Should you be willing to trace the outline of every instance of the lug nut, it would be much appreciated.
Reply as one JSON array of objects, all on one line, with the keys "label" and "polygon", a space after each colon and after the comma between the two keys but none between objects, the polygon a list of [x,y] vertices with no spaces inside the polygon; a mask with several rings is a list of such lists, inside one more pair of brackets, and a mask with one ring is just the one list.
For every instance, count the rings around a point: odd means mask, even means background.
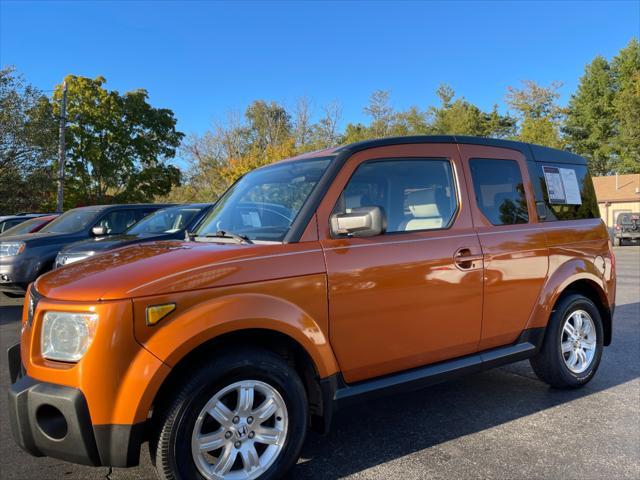
[{"label": "lug nut", "polygon": [[253,421],[253,417],[250,416],[249,418],[248,416],[247,423],[251,424]]},{"label": "lug nut", "polygon": [[225,438],[228,439],[232,436],[232,432],[228,431],[225,434]]},{"label": "lug nut", "polygon": [[235,424],[239,423],[239,419],[240,420],[238,416],[235,416],[232,420],[234,424]]},{"label": "lug nut", "polygon": [[254,433],[253,431],[249,433],[248,438],[253,439],[255,436],[255,431]]},{"label": "lug nut", "polygon": [[235,448],[239,449],[241,447],[241,443],[240,441],[236,441],[234,445],[235,447]]}]

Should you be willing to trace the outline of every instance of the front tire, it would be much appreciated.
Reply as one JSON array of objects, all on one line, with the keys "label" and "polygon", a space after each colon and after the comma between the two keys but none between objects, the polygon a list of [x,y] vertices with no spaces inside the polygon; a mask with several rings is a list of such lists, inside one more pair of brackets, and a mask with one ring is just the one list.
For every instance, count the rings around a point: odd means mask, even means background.
[{"label": "front tire", "polygon": [[158,475],[162,480],[273,479],[280,478],[291,468],[298,458],[307,431],[308,405],[304,387],[296,372],[279,356],[267,350],[249,349],[222,355],[193,374],[166,407],[162,408],[157,421],[157,434],[151,439],[150,448]]},{"label": "front tire", "polygon": [[602,322],[599,310],[591,300],[579,294],[570,294],[561,299],[555,307],[546,330],[543,344],[537,355],[530,360],[533,370],[539,378],[555,388],[577,388],[589,382],[593,377],[598,368],[601,359],[603,348],[603,331]]}]

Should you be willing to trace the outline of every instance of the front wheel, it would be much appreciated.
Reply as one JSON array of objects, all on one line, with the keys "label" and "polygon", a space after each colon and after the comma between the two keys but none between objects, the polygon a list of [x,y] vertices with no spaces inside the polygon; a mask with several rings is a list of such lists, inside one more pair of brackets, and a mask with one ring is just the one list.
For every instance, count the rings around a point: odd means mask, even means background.
[{"label": "front wheel", "polygon": [[599,310],[590,299],[578,294],[571,294],[561,299],[555,307],[546,330],[544,342],[538,354],[530,360],[534,371],[540,379],[557,388],[575,388],[583,385],[590,381],[597,370],[601,359],[603,347],[603,331],[602,322]]},{"label": "front wheel", "polygon": [[307,403],[305,390],[296,372],[280,357],[272,352],[260,350],[246,350],[224,355],[201,369],[181,388],[174,401],[169,404],[160,415],[158,433],[151,443],[151,450],[159,477],[164,480],[274,479],[282,477],[297,459],[307,430]]}]

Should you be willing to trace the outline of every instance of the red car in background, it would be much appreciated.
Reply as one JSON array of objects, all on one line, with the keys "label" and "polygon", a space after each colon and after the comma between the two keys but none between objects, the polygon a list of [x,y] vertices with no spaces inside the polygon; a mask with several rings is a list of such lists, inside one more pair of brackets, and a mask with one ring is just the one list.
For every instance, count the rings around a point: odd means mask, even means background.
[{"label": "red car in background", "polygon": [[59,214],[53,214],[51,215],[41,216],[30,219],[20,223],[4,231],[0,236],[1,237],[5,237],[15,235],[19,235],[37,232],[53,220],[59,216]]}]

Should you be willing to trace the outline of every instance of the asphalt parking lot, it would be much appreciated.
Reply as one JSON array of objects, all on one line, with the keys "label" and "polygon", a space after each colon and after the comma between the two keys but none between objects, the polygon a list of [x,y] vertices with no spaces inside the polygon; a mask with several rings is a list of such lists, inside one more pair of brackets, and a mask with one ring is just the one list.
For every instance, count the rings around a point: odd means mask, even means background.
[{"label": "asphalt parking lot", "polygon": [[[586,387],[573,391],[555,391],[536,379],[527,361],[486,372],[410,394],[391,397],[361,405],[339,412],[332,433],[327,436],[309,435],[300,460],[291,477],[297,479],[357,478],[368,479],[484,478],[489,479],[535,478],[564,479],[640,478],[640,246],[616,248],[618,284],[613,343],[605,351],[599,372]],[[0,479],[156,479],[144,446],[141,466],[129,470],[83,467],[48,458],[34,458],[21,451],[12,441],[7,414],[7,396],[0,393]],[[18,341],[21,302],[5,298],[0,299],[0,387],[4,392],[9,387],[6,348]]]}]

